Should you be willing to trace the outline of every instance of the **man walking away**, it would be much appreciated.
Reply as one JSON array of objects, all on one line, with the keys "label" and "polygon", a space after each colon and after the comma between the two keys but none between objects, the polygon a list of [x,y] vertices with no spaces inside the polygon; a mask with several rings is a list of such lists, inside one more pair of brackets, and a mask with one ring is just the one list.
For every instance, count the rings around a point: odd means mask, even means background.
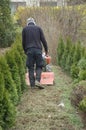
[{"label": "man walking away", "polygon": [[[23,28],[22,33],[22,43],[24,51],[27,56],[27,60],[26,65],[28,68],[29,72],[29,76],[30,84],[31,88],[34,88],[36,86],[41,89],[45,88],[40,84],[42,69],[43,65],[42,50],[42,45],[43,45],[45,52],[46,56],[48,53],[48,48],[46,40],[44,34],[42,30],[39,26],[37,26],[33,18],[28,18],[27,21],[27,26]],[[36,70],[36,76],[34,76],[34,74],[35,68]],[[36,68],[35,67],[36,64]]]}]

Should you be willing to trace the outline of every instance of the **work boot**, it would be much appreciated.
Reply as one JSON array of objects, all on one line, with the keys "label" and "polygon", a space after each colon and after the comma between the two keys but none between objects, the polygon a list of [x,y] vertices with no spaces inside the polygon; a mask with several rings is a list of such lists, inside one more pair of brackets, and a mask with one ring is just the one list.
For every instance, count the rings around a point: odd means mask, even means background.
[{"label": "work boot", "polygon": [[40,83],[40,82],[36,80],[35,82],[35,86],[39,88],[40,89],[44,89],[44,88]]}]

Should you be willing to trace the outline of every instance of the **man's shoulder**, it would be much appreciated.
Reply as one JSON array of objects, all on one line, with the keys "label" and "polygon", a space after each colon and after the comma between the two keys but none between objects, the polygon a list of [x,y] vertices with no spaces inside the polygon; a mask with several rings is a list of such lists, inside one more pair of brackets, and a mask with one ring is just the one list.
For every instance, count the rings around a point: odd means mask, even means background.
[{"label": "man's shoulder", "polygon": [[35,27],[41,29],[41,27],[39,25],[35,25]]},{"label": "man's shoulder", "polygon": [[29,29],[35,28],[36,29],[42,30],[40,26],[36,25],[33,25],[29,26],[25,26],[23,29],[23,31]]},{"label": "man's shoulder", "polygon": [[37,27],[41,32],[42,28],[38,25],[36,25],[36,29]]}]

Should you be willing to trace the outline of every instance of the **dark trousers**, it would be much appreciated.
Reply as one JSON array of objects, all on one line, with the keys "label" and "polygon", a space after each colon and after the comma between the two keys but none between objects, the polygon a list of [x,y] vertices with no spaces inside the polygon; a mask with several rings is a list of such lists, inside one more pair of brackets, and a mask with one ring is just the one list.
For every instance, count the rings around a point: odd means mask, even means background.
[{"label": "dark trousers", "polygon": [[[39,81],[40,83],[42,69],[43,65],[42,51],[42,50],[34,48],[29,48],[31,49],[28,49],[27,55],[27,59],[26,64],[28,68],[29,72],[29,78],[31,87],[35,86],[35,80]],[[34,71],[36,74],[36,76],[34,76]]]}]

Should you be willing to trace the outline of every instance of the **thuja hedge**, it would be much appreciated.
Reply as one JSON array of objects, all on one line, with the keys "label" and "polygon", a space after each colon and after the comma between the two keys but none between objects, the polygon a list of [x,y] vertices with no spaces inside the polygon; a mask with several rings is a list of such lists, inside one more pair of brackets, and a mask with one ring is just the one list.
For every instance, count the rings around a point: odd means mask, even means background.
[{"label": "thuja hedge", "polygon": [[16,106],[19,102],[23,93],[27,87],[25,81],[25,58],[26,58],[23,51],[21,44],[21,40],[20,39],[18,35],[14,44],[12,46],[5,54],[6,55],[0,56],[0,130],[6,130],[14,124],[16,116]]},{"label": "thuja hedge", "polygon": [[[85,46],[81,45],[81,43],[80,42],[74,43],[69,39],[67,39],[64,43],[64,41],[61,37],[58,44],[57,53],[57,62],[59,66],[61,66],[63,70],[73,78],[74,82],[79,82],[83,80],[86,81],[86,50]],[[84,98],[80,104],[80,108],[86,109],[86,97],[85,100]]]},{"label": "thuja hedge", "polygon": [[15,120],[15,116],[16,110],[14,104],[14,102],[13,104],[10,97],[11,95],[9,92],[5,87],[5,80],[4,75],[1,71],[0,69],[0,129],[2,130],[7,129],[7,128],[12,126]]},{"label": "thuja hedge", "polygon": [[74,43],[69,39],[65,40],[67,41],[65,43],[61,37],[58,44],[57,53],[57,61],[58,65],[60,65],[64,71],[68,73],[73,79],[77,79],[78,81],[82,80],[86,80],[86,74],[85,76],[86,72],[86,48],[83,46],[82,46],[80,42],[76,43]]}]

